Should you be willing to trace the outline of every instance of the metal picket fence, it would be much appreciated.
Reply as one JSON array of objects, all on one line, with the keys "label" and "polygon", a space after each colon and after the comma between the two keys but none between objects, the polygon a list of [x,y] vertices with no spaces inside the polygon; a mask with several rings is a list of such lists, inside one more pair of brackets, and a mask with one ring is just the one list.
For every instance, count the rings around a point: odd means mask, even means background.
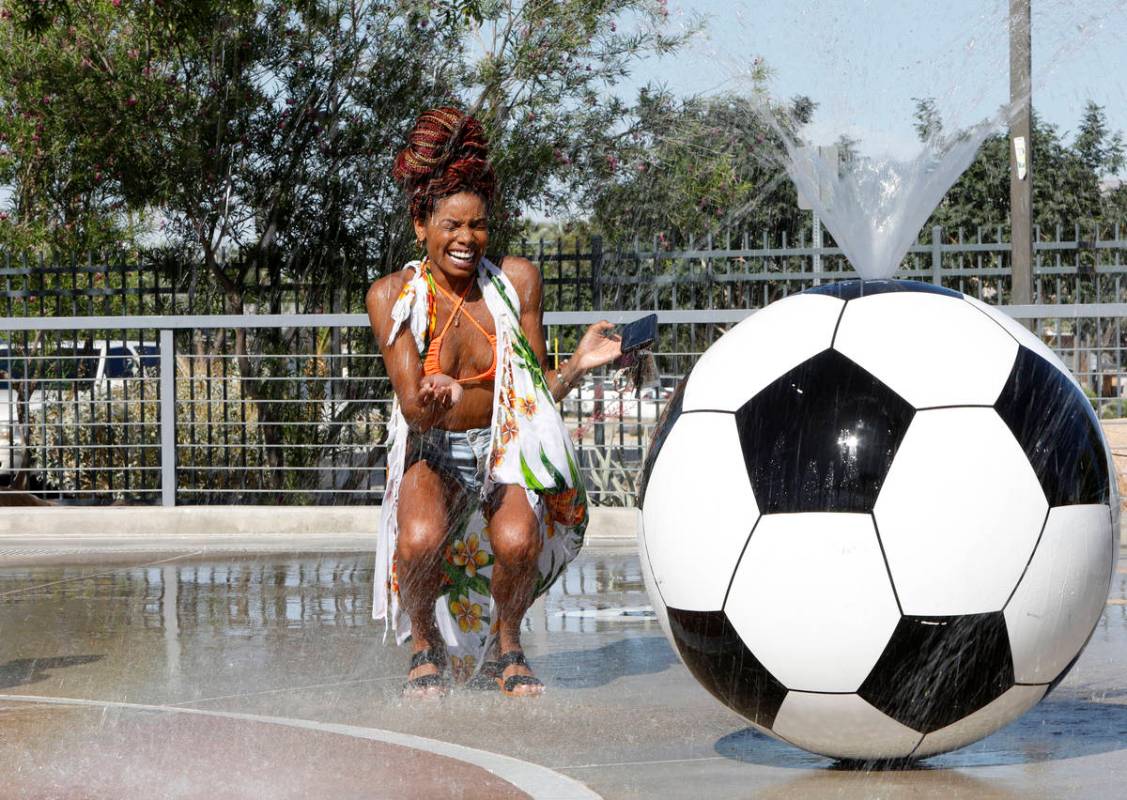
[{"label": "metal picket fence", "polygon": [[[514,241],[512,251],[537,263],[544,277],[545,311],[753,309],[821,282],[853,277],[853,269],[827,234],[821,247],[806,239],[731,230],[670,245],[656,238],[648,242],[610,243],[597,236]],[[116,255],[90,253],[50,259],[0,251],[0,312],[4,317],[65,316],[203,315],[223,313],[225,291],[211,284],[204,267],[157,254],[130,263]],[[1125,302],[1123,278],[1127,270],[1127,240],[1120,226],[1077,226],[1035,232],[1034,303]],[[980,227],[973,231],[926,228],[907,254],[896,276],[937,283],[995,304],[1009,303],[1010,249],[1006,227]],[[365,290],[377,276],[365,265],[337,264],[320,271],[316,284],[295,279],[278,265],[238,262],[234,255],[221,253],[221,261],[243,277],[238,288],[246,313],[363,313]]]},{"label": "metal picket fence", "polygon": [[[92,256],[52,263],[0,256],[0,482],[67,503],[376,503],[382,498],[391,390],[362,309],[365,283],[343,279],[311,288],[262,269],[247,270],[246,309],[262,312],[227,316],[198,273],[175,262],[126,263]],[[658,385],[640,397],[628,396],[607,372],[592,376],[560,405],[576,443],[587,485],[595,503],[631,505],[653,426],[673,388],[704,350],[742,317],[778,299],[822,283],[856,276],[838,248],[731,232],[670,247],[660,241],[608,247],[598,237],[519,243],[516,251],[535,260],[544,275],[547,338],[551,359],[567,357],[587,323],[603,318],[624,322],[650,310],[659,312]],[[1127,317],[1127,244],[1118,228],[1086,230],[1079,226],[1036,237],[1035,305],[1006,309],[1029,324],[1067,362],[1104,417],[1127,417],[1124,348]],[[896,277],[929,281],[1004,307],[1009,303],[1009,246],[1004,228],[954,232],[932,228],[910,249]],[[360,269],[341,272],[371,280]]]},{"label": "metal picket fence", "polygon": [[[0,364],[0,406],[8,415],[0,421],[0,477],[39,496],[68,503],[259,504],[368,504],[382,501],[391,389],[363,315],[305,315],[42,318],[8,319]],[[632,505],[653,428],[676,384],[708,345],[750,312],[740,309],[659,311],[658,384],[638,397],[621,389],[608,372],[592,375],[561,404],[594,503]],[[1103,417],[1127,417],[1127,392],[1122,365],[1127,303],[1009,306],[1011,315],[1029,322],[1072,368]],[[636,317],[638,312],[551,312],[545,318],[550,343],[572,338],[591,322],[604,316],[617,323]]]}]

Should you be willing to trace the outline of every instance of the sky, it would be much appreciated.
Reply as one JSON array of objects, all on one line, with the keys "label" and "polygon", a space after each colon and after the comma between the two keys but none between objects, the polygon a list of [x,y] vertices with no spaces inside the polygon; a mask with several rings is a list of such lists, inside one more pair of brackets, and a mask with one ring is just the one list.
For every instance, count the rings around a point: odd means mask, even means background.
[{"label": "sky", "polygon": [[[933,97],[949,128],[967,126],[995,115],[1009,96],[1008,1],[999,0],[670,0],[670,24],[676,29],[688,25],[696,15],[704,16],[705,30],[678,54],[637,63],[633,76],[614,91],[627,99],[648,81],[663,83],[677,95],[749,92],[748,65],[758,55],[773,70],[768,90],[777,99],[806,93],[820,104],[807,136],[815,145],[832,143],[842,132],[862,141],[862,152],[907,157],[918,147],[912,125],[913,97]],[[1033,102],[1039,113],[1067,134],[1074,130],[1088,98],[1104,106],[1111,129],[1127,129],[1127,0],[1032,0]]]}]

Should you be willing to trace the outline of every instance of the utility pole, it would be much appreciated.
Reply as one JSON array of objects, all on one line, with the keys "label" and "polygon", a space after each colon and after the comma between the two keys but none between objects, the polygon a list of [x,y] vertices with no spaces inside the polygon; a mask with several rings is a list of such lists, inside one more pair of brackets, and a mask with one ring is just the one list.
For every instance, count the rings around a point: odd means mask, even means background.
[{"label": "utility pole", "polygon": [[1032,114],[1031,70],[1031,23],[1030,0],[1010,0],[1010,145],[1011,249],[1012,283],[1011,304],[1031,304],[1033,299],[1032,174],[1031,118]]}]

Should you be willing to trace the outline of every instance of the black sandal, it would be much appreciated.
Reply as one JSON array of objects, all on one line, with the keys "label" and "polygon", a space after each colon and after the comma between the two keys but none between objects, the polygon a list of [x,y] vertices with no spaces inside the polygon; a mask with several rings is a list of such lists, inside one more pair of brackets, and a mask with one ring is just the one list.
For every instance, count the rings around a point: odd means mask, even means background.
[{"label": "black sandal", "polygon": [[533,675],[516,674],[504,679],[503,674],[505,669],[511,666],[519,666],[530,667],[522,651],[514,650],[502,655],[497,663],[501,669],[495,681],[505,696],[535,696],[536,693],[530,693],[517,695],[513,690],[518,686],[544,686],[543,682]]},{"label": "black sandal", "polygon": [[425,690],[436,687],[442,691],[438,694],[444,694],[447,688],[447,681],[443,674],[446,667],[446,655],[444,649],[430,647],[416,652],[412,655],[409,668],[409,672],[428,664],[436,667],[438,672],[410,678],[405,683],[403,689],[404,696],[409,696],[418,690],[423,690],[418,696],[428,696]]},{"label": "black sandal", "polygon": [[502,677],[503,669],[498,660],[485,660],[481,665],[478,671],[464,683],[464,688],[475,691],[495,691],[500,688],[498,679]]}]

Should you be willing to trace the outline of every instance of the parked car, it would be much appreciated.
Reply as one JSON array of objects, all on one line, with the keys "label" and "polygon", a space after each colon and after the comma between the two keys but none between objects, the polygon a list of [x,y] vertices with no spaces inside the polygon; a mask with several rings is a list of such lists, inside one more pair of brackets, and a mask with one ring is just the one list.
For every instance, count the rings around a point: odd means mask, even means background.
[{"label": "parked car", "polygon": [[[614,382],[605,380],[601,382],[602,394],[602,411],[604,419],[621,419],[627,421],[654,421],[664,408],[664,403],[672,395],[672,390],[662,387],[645,387],[636,395],[633,389],[621,390]],[[595,414],[598,397],[598,385],[595,380],[587,380],[564,399],[564,415],[578,415],[585,420]]]},{"label": "parked car", "polygon": [[[0,485],[9,484],[14,474],[26,461],[26,425],[52,397],[71,396],[74,391],[81,397],[88,397],[98,389],[108,389],[118,382],[142,375],[142,370],[159,366],[159,346],[151,342],[111,340],[87,341],[53,341],[51,352],[30,354],[24,348],[0,342]],[[21,397],[21,386],[32,372],[36,378],[35,388],[27,397]],[[39,369],[32,369],[33,359],[41,362]]]}]

